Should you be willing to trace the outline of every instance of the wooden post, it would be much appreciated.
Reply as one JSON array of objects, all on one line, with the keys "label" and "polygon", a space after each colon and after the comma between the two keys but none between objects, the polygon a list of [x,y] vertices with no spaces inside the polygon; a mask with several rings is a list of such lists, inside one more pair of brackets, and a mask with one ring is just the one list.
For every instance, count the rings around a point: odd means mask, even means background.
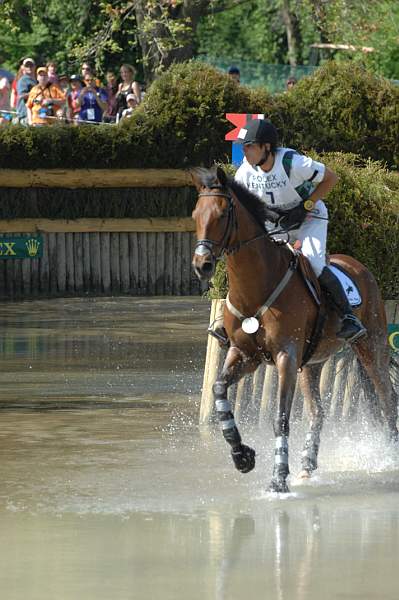
[{"label": "wooden post", "polygon": [[[214,403],[212,387],[215,382],[225,356],[225,351],[219,347],[217,340],[213,336],[208,336],[208,342],[202,390],[200,413],[200,423],[208,423],[212,420]],[[225,300],[213,300],[211,305],[210,324],[223,315],[224,304]]]}]

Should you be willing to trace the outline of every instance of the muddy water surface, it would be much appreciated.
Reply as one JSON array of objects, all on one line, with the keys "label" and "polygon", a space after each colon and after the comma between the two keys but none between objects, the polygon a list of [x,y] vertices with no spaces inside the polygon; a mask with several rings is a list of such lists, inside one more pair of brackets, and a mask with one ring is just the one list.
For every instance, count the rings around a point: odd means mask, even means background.
[{"label": "muddy water surface", "polygon": [[[399,457],[387,444],[382,432],[371,430],[363,422],[357,429],[327,424],[321,447],[319,473],[309,485],[297,485],[291,479],[291,494],[278,498],[266,493],[272,466],[272,425],[242,427],[245,440],[257,447],[257,469],[244,477],[233,469],[226,446],[217,430],[198,428],[198,406],[204,361],[209,305],[197,297],[176,299],[89,299],[57,300],[1,305],[0,432],[0,600],[172,600],[267,599],[288,600],[350,599],[397,600],[399,596]],[[292,473],[298,469],[304,425],[292,426]]]}]

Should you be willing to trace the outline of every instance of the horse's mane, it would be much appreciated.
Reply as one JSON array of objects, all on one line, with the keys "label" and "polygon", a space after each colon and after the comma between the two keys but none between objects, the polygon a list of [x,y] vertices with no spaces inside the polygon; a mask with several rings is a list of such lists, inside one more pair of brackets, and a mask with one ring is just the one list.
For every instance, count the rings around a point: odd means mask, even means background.
[{"label": "horse's mane", "polygon": [[268,208],[262,200],[255,194],[248,190],[245,186],[238,182],[231,176],[226,174],[226,183],[221,183],[218,178],[216,170],[212,169],[196,168],[195,172],[203,186],[209,189],[221,188],[232,191],[239,202],[251,215],[258,225],[265,231],[265,221],[275,221],[278,215]]},{"label": "horse's mane", "polygon": [[276,214],[269,210],[265,204],[257,195],[253,193],[240,183],[235,180],[232,176],[228,176],[227,180],[228,182],[228,188],[232,190],[240,203],[252,216],[261,228],[265,230],[265,220],[274,221],[276,218]]}]

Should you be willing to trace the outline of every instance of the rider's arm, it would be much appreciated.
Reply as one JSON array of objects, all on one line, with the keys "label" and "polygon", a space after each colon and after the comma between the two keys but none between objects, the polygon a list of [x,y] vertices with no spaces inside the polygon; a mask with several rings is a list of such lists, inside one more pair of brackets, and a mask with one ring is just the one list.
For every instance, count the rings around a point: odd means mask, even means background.
[{"label": "rider's arm", "polygon": [[318,184],[310,195],[308,199],[315,203],[319,199],[325,198],[325,197],[333,188],[336,184],[338,180],[337,175],[330,169],[326,166],[323,180]]}]

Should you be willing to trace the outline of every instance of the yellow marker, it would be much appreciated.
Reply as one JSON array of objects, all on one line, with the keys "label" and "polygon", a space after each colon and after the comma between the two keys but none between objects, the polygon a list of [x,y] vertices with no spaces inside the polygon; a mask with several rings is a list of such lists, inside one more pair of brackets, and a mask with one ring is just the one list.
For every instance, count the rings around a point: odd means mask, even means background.
[{"label": "yellow marker", "polygon": [[314,202],[311,200],[306,200],[304,203],[304,208],[308,211],[312,210],[314,207]]},{"label": "yellow marker", "polygon": [[[399,350],[399,331],[395,331],[389,335],[388,340],[391,347],[395,350]],[[398,341],[396,341],[396,337],[398,336]]]}]

